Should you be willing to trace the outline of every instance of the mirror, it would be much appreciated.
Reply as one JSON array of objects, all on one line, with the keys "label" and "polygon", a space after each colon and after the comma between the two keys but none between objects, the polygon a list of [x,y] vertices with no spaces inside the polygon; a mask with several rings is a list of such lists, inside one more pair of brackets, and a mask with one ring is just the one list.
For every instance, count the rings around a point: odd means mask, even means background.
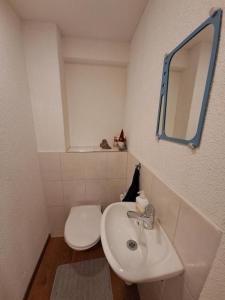
[{"label": "mirror", "polygon": [[165,102],[164,96],[162,96],[161,101],[161,105],[159,114],[160,114],[159,122],[158,127],[158,131],[160,135],[162,134],[163,126],[163,111],[165,103],[164,100]]},{"label": "mirror", "polygon": [[212,79],[219,39],[221,12],[219,9],[177,47],[165,58],[163,72],[157,130],[157,135],[159,139],[164,139],[180,143],[189,144],[196,148],[200,142],[201,132],[206,111],[210,87]]},{"label": "mirror", "polygon": [[205,27],[202,31],[175,53],[170,62],[168,86],[167,103],[165,130],[166,135],[172,137],[190,140],[195,136],[197,128],[201,107],[209,66],[212,47],[214,29],[212,23],[209,26]]}]

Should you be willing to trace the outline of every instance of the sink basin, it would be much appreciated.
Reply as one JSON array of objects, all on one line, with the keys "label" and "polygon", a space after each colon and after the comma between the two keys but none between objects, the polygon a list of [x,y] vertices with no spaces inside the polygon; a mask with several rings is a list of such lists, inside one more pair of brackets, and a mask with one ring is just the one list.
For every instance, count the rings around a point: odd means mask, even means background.
[{"label": "sink basin", "polygon": [[158,222],[156,222],[153,230],[147,230],[140,226],[136,219],[129,219],[127,216],[127,210],[135,210],[135,203],[127,203],[120,202],[118,203],[113,203],[106,208],[102,216],[101,225],[101,239],[104,252],[107,259],[111,267],[117,275],[125,281],[132,283],[156,281],[173,277],[182,273],[184,269],[180,260],[166,234]]}]

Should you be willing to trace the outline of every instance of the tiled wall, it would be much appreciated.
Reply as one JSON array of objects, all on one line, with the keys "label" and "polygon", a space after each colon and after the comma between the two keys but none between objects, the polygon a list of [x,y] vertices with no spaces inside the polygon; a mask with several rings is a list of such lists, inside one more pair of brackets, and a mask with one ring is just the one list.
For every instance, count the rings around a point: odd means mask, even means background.
[{"label": "tiled wall", "polygon": [[126,180],[127,156],[127,152],[104,152],[82,153],[57,153],[39,153],[39,157],[44,188],[45,195],[47,203],[52,236],[62,236],[64,228],[65,221],[72,206],[83,204],[100,204],[103,206],[113,202],[119,201],[119,196],[125,190]]},{"label": "tiled wall", "polygon": [[[142,164],[141,173],[141,188],[145,191],[146,195],[152,202],[155,207],[157,216],[178,253],[185,267],[185,273],[175,278],[160,282],[139,284],[139,291],[141,300],[197,300],[199,296],[209,271],[217,250],[220,241],[221,233],[219,229],[170,189],[157,177]],[[130,183],[132,178],[135,166],[138,162],[132,155],[124,152],[94,152],[92,153],[40,153],[39,155],[45,194],[48,205],[48,210],[52,236],[62,236],[65,222],[67,216],[71,207],[75,205],[93,203],[98,203],[104,206],[112,202],[119,201],[119,195],[126,190]]]},{"label": "tiled wall", "polygon": [[[221,234],[220,230],[209,221],[196,210],[171,190],[158,178],[155,175],[142,165],[141,174],[141,188],[145,191],[146,195],[152,202],[155,207],[157,216],[160,222],[176,249],[184,265],[185,273],[181,276],[168,280],[159,282],[140,284],[139,289],[141,300],[197,300],[199,296],[209,271],[219,245]],[[132,177],[134,167],[137,161],[131,154],[128,154],[127,173],[127,187]]]}]

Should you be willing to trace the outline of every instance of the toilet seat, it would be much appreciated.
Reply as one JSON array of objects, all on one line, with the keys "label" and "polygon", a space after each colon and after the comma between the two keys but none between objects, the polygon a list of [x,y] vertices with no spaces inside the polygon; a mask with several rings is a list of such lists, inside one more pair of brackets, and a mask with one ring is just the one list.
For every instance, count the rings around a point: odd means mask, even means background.
[{"label": "toilet seat", "polygon": [[90,248],[96,244],[100,239],[100,228],[101,214],[102,216],[101,210],[101,206],[97,205],[84,205],[71,208],[70,213],[65,225],[64,233],[64,237],[66,242],[72,249],[79,250],[85,250]]}]

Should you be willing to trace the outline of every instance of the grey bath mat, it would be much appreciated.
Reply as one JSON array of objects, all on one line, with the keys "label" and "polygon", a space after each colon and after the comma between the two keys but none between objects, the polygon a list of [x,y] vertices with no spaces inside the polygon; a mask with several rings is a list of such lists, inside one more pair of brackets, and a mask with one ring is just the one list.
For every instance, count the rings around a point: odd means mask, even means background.
[{"label": "grey bath mat", "polygon": [[57,268],[53,287],[50,300],[113,300],[111,284],[110,272],[108,264],[105,258],[97,258],[99,259],[88,260],[75,263],[62,265]]}]

